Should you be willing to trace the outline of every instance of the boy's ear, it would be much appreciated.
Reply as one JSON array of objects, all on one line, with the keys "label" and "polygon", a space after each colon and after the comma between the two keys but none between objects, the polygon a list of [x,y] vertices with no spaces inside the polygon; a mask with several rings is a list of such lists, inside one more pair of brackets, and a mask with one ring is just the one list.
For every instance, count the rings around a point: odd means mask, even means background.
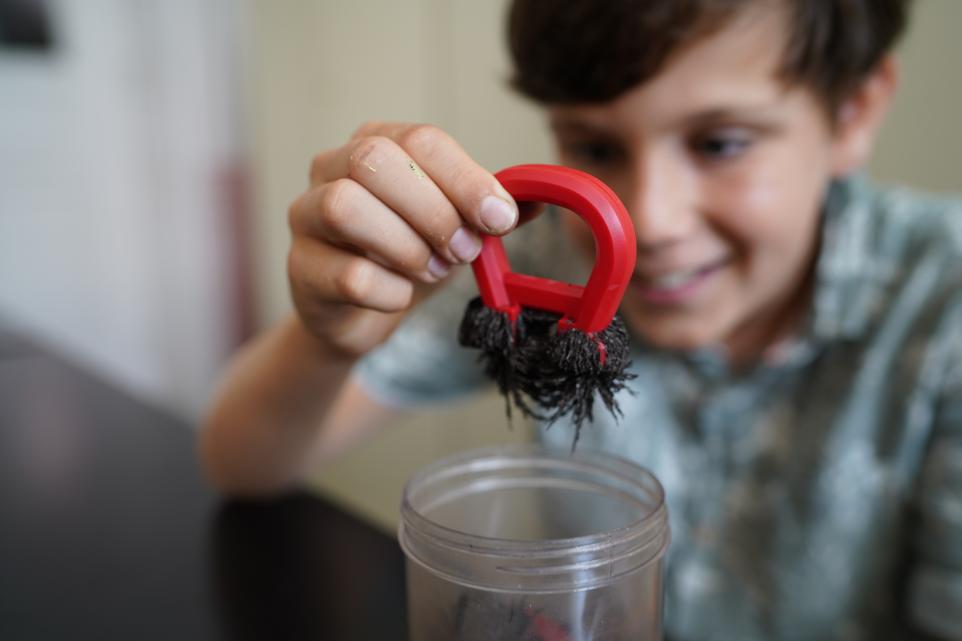
[{"label": "boy's ear", "polygon": [[898,65],[893,55],[888,54],[876,67],[853,93],[845,99],[838,109],[835,119],[832,170],[834,175],[841,176],[846,175],[862,167],[867,161],[873,147],[877,134],[899,82],[899,72]]}]

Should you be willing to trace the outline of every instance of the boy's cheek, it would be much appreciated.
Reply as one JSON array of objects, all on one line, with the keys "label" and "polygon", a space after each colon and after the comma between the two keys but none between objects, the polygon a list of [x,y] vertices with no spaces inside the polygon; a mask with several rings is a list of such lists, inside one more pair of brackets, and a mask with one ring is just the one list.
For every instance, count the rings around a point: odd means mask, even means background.
[{"label": "boy's cheek", "polygon": [[779,154],[760,155],[738,172],[728,175],[714,183],[706,202],[714,205],[729,223],[743,229],[745,234],[754,235],[753,230],[772,228],[779,230],[809,227],[809,221],[817,218],[823,193],[831,177],[830,172],[824,159],[808,157],[803,160],[789,153]]},{"label": "boy's cheek", "polygon": [[594,260],[595,242],[591,230],[585,222],[572,212],[565,210],[560,211],[563,229],[584,257],[592,261]]}]

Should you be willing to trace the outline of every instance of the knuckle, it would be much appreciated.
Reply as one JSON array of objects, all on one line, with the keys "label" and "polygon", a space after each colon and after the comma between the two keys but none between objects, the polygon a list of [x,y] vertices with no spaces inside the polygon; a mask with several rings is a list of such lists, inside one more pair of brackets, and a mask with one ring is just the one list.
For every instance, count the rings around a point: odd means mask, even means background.
[{"label": "knuckle", "polygon": [[350,217],[350,208],[347,203],[354,191],[354,182],[348,179],[340,179],[324,186],[321,191],[318,215],[323,228],[330,230],[342,229],[347,223]]},{"label": "knuckle", "polygon": [[419,124],[409,128],[402,133],[399,138],[399,144],[407,151],[421,155],[430,155],[440,146],[446,142],[447,136],[441,129],[433,125]]},{"label": "knuckle", "polygon": [[286,260],[286,269],[289,283],[293,286],[303,283],[306,279],[305,276],[304,263],[301,257],[302,253],[299,249],[298,242],[293,242],[288,250]]},{"label": "knuckle", "polygon": [[308,174],[310,185],[316,185],[328,181],[335,177],[342,175],[344,171],[341,159],[346,145],[323,150],[317,153],[311,158]]},{"label": "knuckle", "polygon": [[328,155],[326,152],[322,152],[313,156],[313,157],[310,163],[308,175],[311,182],[315,182],[325,175],[325,171],[328,163]]},{"label": "knuckle", "polygon": [[360,175],[362,171],[367,172],[376,171],[382,160],[389,151],[393,141],[383,136],[376,135],[359,138],[355,144],[352,152],[349,157],[349,168],[352,176]]},{"label": "knuckle", "polygon": [[291,231],[296,231],[299,227],[299,222],[301,218],[301,213],[304,207],[304,194],[300,194],[289,206],[287,212],[287,220],[288,226]]},{"label": "knuckle", "polygon": [[376,281],[376,275],[374,265],[363,257],[357,257],[348,261],[335,279],[335,288],[338,294],[345,300],[355,304],[362,305],[372,294]]}]

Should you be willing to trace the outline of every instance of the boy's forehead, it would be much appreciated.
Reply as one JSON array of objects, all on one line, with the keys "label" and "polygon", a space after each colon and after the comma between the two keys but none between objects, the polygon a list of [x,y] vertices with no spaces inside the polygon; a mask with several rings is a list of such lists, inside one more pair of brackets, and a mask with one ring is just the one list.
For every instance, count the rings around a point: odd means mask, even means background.
[{"label": "boy's forehead", "polygon": [[788,31],[786,27],[784,11],[778,9],[778,3],[755,3],[736,14],[720,28],[669,56],[663,68],[645,84],[671,90],[681,97],[688,95],[696,96],[706,93],[734,94],[742,95],[746,91],[751,92],[745,97],[750,101],[777,93],[778,78],[787,44]]}]

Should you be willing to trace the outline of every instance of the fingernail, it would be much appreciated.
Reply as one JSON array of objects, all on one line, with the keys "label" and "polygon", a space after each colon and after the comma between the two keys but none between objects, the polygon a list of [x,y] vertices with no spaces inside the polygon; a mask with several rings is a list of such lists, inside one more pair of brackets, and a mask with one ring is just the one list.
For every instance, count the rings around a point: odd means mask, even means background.
[{"label": "fingernail", "polygon": [[449,243],[449,249],[456,258],[465,263],[473,261],[477,257],[481,250],[482,243],[480,238],[472,232],[462,227],[455,231]]},{"label": "fingernail", "polygon": [[501,233],[507,231],[514,225],[518,215],[517,209],[506,201],[495,196],[486,196],[481,204],[480,219],[487,229],[493,233]]},{"label": "fingernail", "polygon": [[447,276],[450,270],[449,264],[442,258],[434,254],[432,254],[427,264],[427,268],[430,274],[439,280]]}]

